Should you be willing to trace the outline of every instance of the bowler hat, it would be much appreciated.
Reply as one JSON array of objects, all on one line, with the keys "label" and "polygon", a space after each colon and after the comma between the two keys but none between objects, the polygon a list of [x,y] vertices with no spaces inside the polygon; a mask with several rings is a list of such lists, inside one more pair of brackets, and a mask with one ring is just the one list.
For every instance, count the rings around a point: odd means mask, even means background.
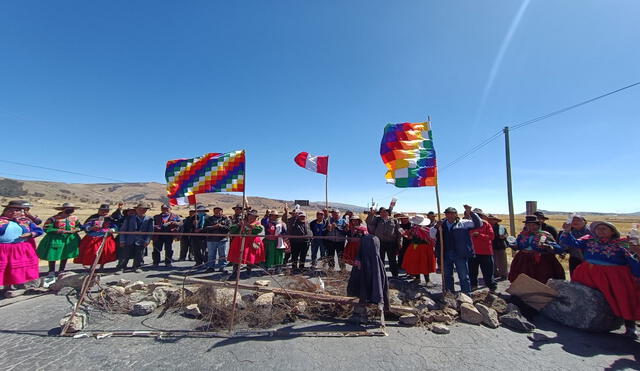
[{"label": "bowler hat", "polygon": [[11,200],[7,205],[3,205],[2,207],[9,208],[16,208],[20,209],[29,208],[31,207],[31,205],[28,201],[20,200]]},{"label": "bowler hat", "polygon": [[537,217],[536,215],[526,215],[524,221],[522,222],[526,224],[529,223],[533,223],[540,224],[540,222]]},{"label": "bowler hat", "polygon": [[71,203],[63,203],[61,206],[53,208],[56,210],[74,209],[78,209],[80,208]]}]

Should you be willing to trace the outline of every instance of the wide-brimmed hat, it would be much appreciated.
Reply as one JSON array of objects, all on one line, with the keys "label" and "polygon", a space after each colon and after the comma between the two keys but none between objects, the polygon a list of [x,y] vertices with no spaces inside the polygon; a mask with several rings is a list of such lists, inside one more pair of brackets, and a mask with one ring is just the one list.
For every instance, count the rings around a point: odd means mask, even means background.
[{"label": "wide-brimmed hat", "polygon": [[433,211],[429,211],[427,214],[427,216],[431,215],[435,216],[435,212]]},{"label": "wide-brimmed hat", "polygon": [[534,215],[539,218],[544,220],[548,220],[549,218],[545,216],[543,212],[541,211],[538,211],[534,212]]},{"label": "wide-brimmed hat", "polygon": [[56,210],[74,209],[78,209],[81,207],[78,207],[71,203],[63,203],[61,206],[53,208]]},{"label": "wide-brimmed hat", "polygon": [[425,218],[423,216],[419,215],[415,215],[409,219],[409,222],[415,225],[420,225],[424,222]]},{"label": "wide-brimmed hat", "polygon": [[106,204],[101,204],[98,209],[99,210],[110,210],[110,205]]},{"label": "wide-brimmed hat", "polygon": [[605,225],[610,228],[614,231],[613,238],[616,239],[620,238],[620,233],[615,225],[612,223],[604,221],[595,221],[590,223],[589,229],[591,233],[594,238],[596,236],[595,232],[596,228],[600,225]]},{"label": "wide-brimmed hat", "polygon": [[219,206],[215,206],[212,208],[215,212],[216,209],[223,210],[223,208]]},{"label": "wide-brimmed hat", "polygon": [[253,216],[258,217],[259,215],[258,211],[253,209],[248,211],[247,212],[247,216]]},{"label": "wide-brimmed hat", "polygon": [[272,215],[281,216],[281,214],[276,210],[270,210],[268,215]]},{"label": "wide-brimmed hat", "polygon": [[349,221],[355,220],[362,221],[361,217],[359,215],[355,215],[351,217],[350,216]]},{"label": "wide-brimmed hat", "polygon": [[243,209],[243,206],[241,204],[237,204],[231,209]]},{"label": "wide-brimmed hat", "polygon": [[383,211],[389,212],[389,209],[385,207],[381,207],[378,209],[378,213],[382,212]]},{"label": "wide-brimmed hat", "polygon": [[485,214],[482,209],[478,208],[474,208],[472,211],[472,212],[478,214],[476,215],[485,216]]},{"label": "wide-brimmed hat", "polygon": [[29,208],[31,207],[31,205],[28,201],[22,200],[11,200],[7,205],[3,205],[2,207],[7,208],[16,208],[20,209]]},{"label": "wide-brimmed hat", "polygon": [[402,213],[396,213],[395,215],[394,213],[394,218],[398,219],[405,218],[409,218],[408,216]]},{"label": "wide-brimmed hat", "polygon": [[307,216],[305,212],[298,212],[297,217],[301,217],[302,216],[306,217]]},{"label": "wide-brimmed hat", "polygon": [[335,213],[333,212],[337,213],[340,213],[340,210],[335,208],[333,208],[328,211],[331,213]]},{"label": "wide-brimmed hat", "polygon": [[200,205],[196,206],[196,211],[199,212],[207,212],[209,211],[207,207],[204,205]]},{"label": "wide-brimmed hat", "polygon": [[487,217],[487,219],[492,220],[494,220],[498,222],[501,222],[502,220],[496,217],[492,214],[488,214]]},{"label": "wide-brimmed hat", "polygon": [[151,205],[145,202],[140,202],[133,208],[136,209],[151,209]]},{"label": "wide-brimmed hat", "polygon": [[171,209],[171,208],[170,206],[166,204],[162,204],[160,207],[161,209],[165,208],[167,209]]},{"label": "wide-brimmed hat", "polygon": [[447,207],[444,211],[444,213],[456,213],[456,214],[458,213],[456,209],[453,207]]},{"label": "wide-brimmed hat", "polygon": [[536,215],[526,215],[524,221],[522,222],[526,224],[529,223],[534,223],[539,224],[541,223],[538,219]]}]

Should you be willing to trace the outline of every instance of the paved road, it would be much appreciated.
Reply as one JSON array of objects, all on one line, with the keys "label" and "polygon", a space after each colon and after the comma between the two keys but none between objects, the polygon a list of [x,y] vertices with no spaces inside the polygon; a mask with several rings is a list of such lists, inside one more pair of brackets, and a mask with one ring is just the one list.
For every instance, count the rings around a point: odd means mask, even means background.
[{"label": "paved road", "polygon": [[[436,335],[420,328],[406,328],[390,323],[387,337],[331,338],[317,338],[305,337],[232,339],[210,338],[185,338],[158,340],[151,338],[109,338],[98,340],[91,338],[77,339],[56,337],[58,320],[71,308],[64,296],[45,295],[40,297],[11,304],[0,308],[0,370],[89,369],[114,369],[122,367],[141,369],[252,369],[258,367],[285,370],[314,369],[384,369],[395,370],[486,369],[515,370],[640,369],[640,343],[631,341],[618,334],[593,335],[567,328],[542,318],[535,318],[536,335],[519,334],[503,328],[494,330],[483,327],[463,324],[453,325],[450,335]],[[191,329],[197,327],[197,322],[168,312],[162,319],[158,312],[144,318],[91,312],[89,330],[120,330]],[[290,327],[290,331],[336,331],[358,329],[342,322],[301,321]],[[131,273],[117,277],[106,277],[105,280],[120,278],[135,279],[152,276],[157,277],[170,272],[151,271],[136,275]]]}]

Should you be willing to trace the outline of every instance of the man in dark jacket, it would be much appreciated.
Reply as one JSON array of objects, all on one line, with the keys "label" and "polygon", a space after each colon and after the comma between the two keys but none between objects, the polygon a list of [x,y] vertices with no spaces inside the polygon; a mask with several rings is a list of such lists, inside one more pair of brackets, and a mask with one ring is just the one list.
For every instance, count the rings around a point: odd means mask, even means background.
[{"label": "man in dark jacket", "polygon": [[452,207],[448,207],[445,211],[445,220],[438,223],[438,227],[442,229],[442,233],[444,245],[444,261],[445,289],[451,292],[455,292],[453,275],[454,265],[458,275],[462,292],[469,295],[471,290],[470,285],[468,263],[468,259],[474,256],[474,252],[469,230],[478,228],[482,226],[482,221],[476,213],[472,212],[470,205],[463,205],[471,220],[464,219],[460,219],[456,209]]},{"label": "man in dark jacket", "polygon": [[[180,236],[180,246],[179,261],[192,260],[191,253],[191,236]],[[195,219],[196,211],[191,209],[188,216],[184,218],[180,226],[178,231],[184,233],[192,233],[194,229],[195,224],[194,219]]]},{"label": "man in dark jacket", "polygon": [[[300,272],[304,267],[306,258],[309,248],[310,238],[290,238],[291,248],[291,253],[292,269],[296,272]],[[293,236],[305,236],[312,237],[312,232],[306,220],[306,214],[303,212],[297,215],[296,221],[292,223],[292,227],[289,231],[289,234]]]},{"label": "man in dark jacket", "polygon": [[[165,265],[169,267],[172,265],[173,250],[172,245],[175,236],[171,235],[163,235],[153,237],[153,245],[152,260],[153,266],[158,266],[161,258],[161,251],[165,249]],[[178,215],[171,212],[169,206],[163,204],[161,207],[161,213],[154,216],[154,232],[177,232],[180,225],[181,219]]]},{"label": "man in dark jacket", "polygon": [[[226,253],[228,241],[229,241],[227,236],[210,236],[206,238],[207,243],[208,261],[209,270],[219,269],[222,273],[226,264]],[[210,216],[205,222],[203,230],[205,233],[222,234],[228,234],[231,226],[230,219],[223,215],[223,209],[220,207],[214,207],[213,209],[214,215]],[[216,257],[218,261],[216,265]]]},{"label": "man in dark jacket", "polygon": [[384,263],[385,253],[389,262],[389,267],[391,271],[393,278],[398,278],[398,266],[396,258],[401,242],[401,236],[398,230],[398,221],[390,216],[392,209],[381,207],[377,216],[372,209],[371,209],[366,219],[367,226],[370,234],[372,234],[378,237],[380,241],[380,255]]},{"label": "man in dark jacket", "polygon": [[[143,251],[148,245],[151,239],[150,235],[143,233],[138,234],[127,234],[120,235],[119,246],[119,259],[118,268],[122,268],[123,274],[127,266],[130,257],[134,258],[133,268],[136,273],[141,272],[140,268],[143,263]],[[119,231],[122,232],[153,232],[154,228],[153,218],[144,214],[151,208],[147,203],[139,203],[135,208],[135,215],[131,215],[126,217]]]}]

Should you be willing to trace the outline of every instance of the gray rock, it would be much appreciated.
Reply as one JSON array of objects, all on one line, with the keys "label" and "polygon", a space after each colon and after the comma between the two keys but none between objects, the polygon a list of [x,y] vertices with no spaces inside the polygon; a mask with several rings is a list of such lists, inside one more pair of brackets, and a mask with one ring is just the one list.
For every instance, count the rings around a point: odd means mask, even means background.
[{"label": "gray rock", "polygon": [[270,307],[273,305],[273,301],[275,294],[273,293],[266,293],[257,297],[254,302],[254,305],[262,307]]},{"label": "gray rock", "polygon": [[271,282],[270,280],[256,280],[254,283],[254,285],[261,286],[269,286]]},{"label": "gray rock", "polygon": [[55,293],[57,294],[55,295],[61,296],[65,296],[69,295],[73,293],[77,293],[78,292],[75,288],[71,287],[63,287]]},{"label": "gray rock", "polygon": [[555,321],[568,326],[592,332],[608,332],[617,329],[623,324],[623,320],[613,314],[610,307],[603,294],[599,291],[578,283],[561,280],[550,279],[547,284],[558,292],[558,296],[542,309],[542,314]]},{"label": "gray rock", "polygon": [[149,314],[153,312],[157,307],[157,306],[156,302],[152,301],[140,301],[142,302],[135,303],[131,312],[132,315],[137,316],[144,316]]},{"label": "gray rock", "polygon": [[450,331],[449,327],[443,324],[439,323],[434,323],[431,327],[431,331],[436,334],[448,334],[451,332]]},{"label": "gray rock", "polygon": [[392,305],[403,305],[403,300],[404,296],[402,292],[396,289],[389,289],[389,303]]},{"label": "gray rock", "polygon": [[419,319],[419,317],[413,314],[404,314],[406,315],[402,315],[399,319],[399,322],[404,325],[413,326],[414,326],[418,323]]},{"label": "gray rock", "polygon": [[131,293],[135,291],[146,290],[146,286],[143,281],[137,281],[125,286],[125,291],[127,294]]},{"label": "gray rock", "polygon": [[109,290],[117,293],[121,295],[124,295],[125,293],[125,288],[121,286],[111,286],[107,288],[109,289]]},{"label": "gray rock", "polygon": [[520,310],[518,306],[512,303],[508,303],[508,304],[505,310],[506,313],[517,312],[515,313],[521,314]]},{"label": "gray rock", "polygon": [[459,293],[456,299],[456,304],[459,309],[463,303],[467,303],[473,305],[473,299],[467,295],[463,293]]},{"label": "gray rock", "polygon": [[443,309],[443,313],[444,313],[452,317],[456,317],[460,314],[459,313],[456,309],[449,307]]},{"label": "gray rock", "polygon": [[439,309],[439,306],[434,300],[427,296],[424,296],[420,297],[421,304],[426,306],[428,310],[435,310]]},{"label": "gray rock", "polygon": [[482,323],[483,317],[481,313],[476,309],[474,305],[469,303],[463,302],[460,307],[460,318],[465,322],[472,324],[478,325]]},{"label": "gray rock", "polygon": [[[82,330],[86,326],[87,322],[87,315],[84,313],[76,313],[67,330],[68,333],[74,333]],[[62,329],[65,326],[71,317],[71,312],[64,317],[60,320],[59,324]]]},{"label": "gray rock", "polygon": [[125,287],[131,283],[131,280],[121,279],[117,281],[116,286]]},{"label": "gray rock", "polygon": [[500,324],[497,311],[482,304],[479,303],[475,305],[477,310],[481,313],[482,317],[482,323],[488,327],[493,328],[497,328]]},{"label": "gray rock", "polygon": [[456,299],[452,294],[448,293],[442,298],[442,302],[445,307],[456,308],[458,307]]},{"label": "gray rock", "polygon": [[153,291],[151,295],[150,299],[152,299],[159,305],[163,305],[167,300],[167,294],[163,287],[156,287]]},{"label": "gray rock", "polygon": [[531,332],[535,329],[535,326],[522,316],[518,310],[514,310],[499,317],[499,320],[502,325],[511,329],[518,332],[522,332],[526,333]]},{"label": "gray rock", "polygon": [[450,316],[446,314],[435,314],[433,317],[433,321],[437,322],[446,323],[451,323],[453,320],[454,319]]},{"label": "gray rock", "polygon": [[487,306],[495,310],[498,314],[502,314],[507,313],[507,307],[508,305],[506,301],[498,296],[494,294],[490,293],[486,298],[484,302],[486,306]]},{"label": "gray rock", "polygon": [[184,314],[185,315],[190,317],[199,318],[202,314],[197,304],[190,304],[185,307]]},{"label": "gray rock", "polygon": [[149,290],[153,291],[154,290],[159,287],[168,288],[174,288],[175,286],[173,283],[165,281],[158,281],[150,283],[147,286]]},{"label": "gray rock", "polygon": [[[71,287],[79,291],[81,290],[86,274],[77,274],[73,272],[64,272],[58,276],[55,282],[49,286],[49,290],[56,292],[60,291],[64,287]],[[99,276],[95,276],[95,280],[99,280]]]}]

